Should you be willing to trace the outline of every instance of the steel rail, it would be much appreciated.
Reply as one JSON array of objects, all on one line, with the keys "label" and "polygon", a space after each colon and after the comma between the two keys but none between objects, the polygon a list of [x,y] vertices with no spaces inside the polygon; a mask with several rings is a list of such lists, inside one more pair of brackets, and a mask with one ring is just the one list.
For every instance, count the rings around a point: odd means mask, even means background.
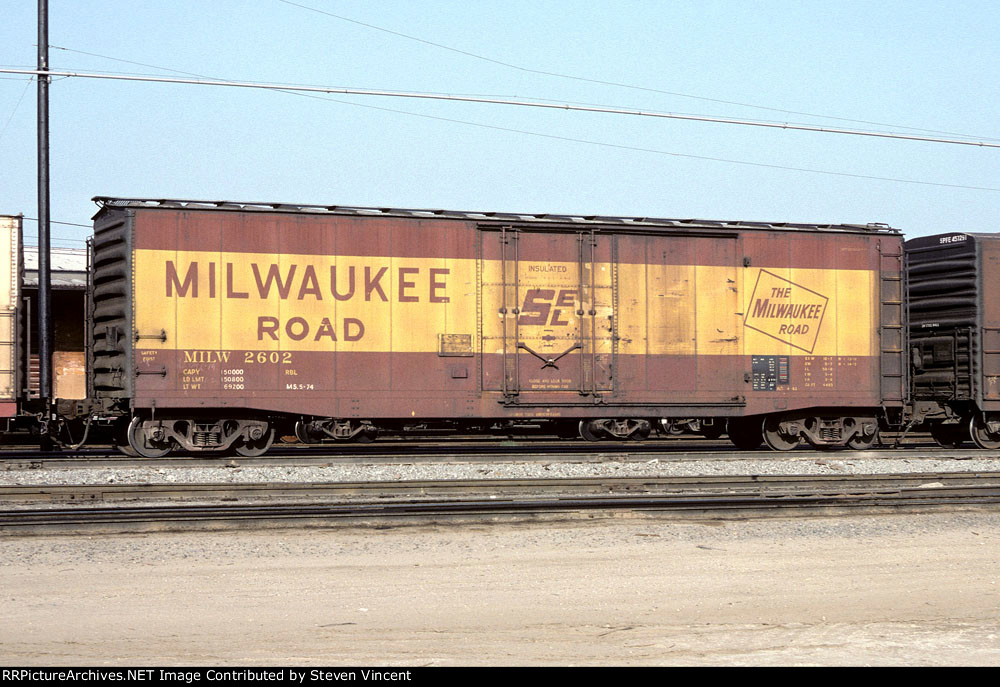
[{"label": "steel rail", "polygon": [[0,471],[104,467],[123,468],[173,467],[235,467],[258,466],[289,467],[365,464],[500,463],[647,461],[785,461],[808,460],[849,461],[855,458],[923,460],[969,460],[995,457],[993,452],[972,448],[942,448],[928,440],[909,443],[898,449],[872,449],[864,451],[821,451],[806,447],[786,452],[737,450],[725,441],[689,438],[663,441],[582,443],[578,442],[550,442],[434,443],[386,442],[364,445],[287,446],[274,448],[265,455],[257,457],[215,456],[208,454],[172,454],[156,460],[130,457],[108,448],[59,453],[12,449],[0,450]]},{"label": "steel rail", "polygon": [[931,483],[973,486],[989,483],[1000,484],[1000,472],[928,472],[918,473],[859,475],[753,475],[598,477],[417,480],[381,480],[342,482],[187,483],[131,484],[17,485],[0,486],[0,503],[15,501],[59,501],[130,500],[164,498],[176,496],[193,497],[285,496],[290,497],[312,496],[377,495],[389,497],[417,494],[491,494],[564,492],[569,493],[649,492],[654,491],[674,493],[713,490],[726,493],[740,491],[833,490],[926,488]]},{"label": "steel rail", "polygon": [[161,506],[55,511],[0,511],[0,533],[10,534],[13,529],[140,523],[229,522],[271,522],[281,520],[380,519],[421,516],[451,516],[458,515],[487,517],[503,515],[560,513],[613,510],[716,513],[802,509],[842,509],[1000,505],[1000,487],[987,492],[950,490],[946,493],[896,494],[828,496],[790,496],[771,498],[762,496],[688,497],[653,496],[612,498],[602,497],[567,499],[527,499],[503,501],[454,501],[360,504]]},{"label": "steel rail", "polygon": [[[40,528],[155,523],[161,524],[292,521],[298,523],[445,516],[489,517],[603,511],[635,511],[724,514],[736,511],[851,510],[866,508],[1000,506],[1000,473],[927,473],[918,475],[738,477],[645,479],[641,478],[546,480],[502,480],[280,485],[106,485],[89,488],[95,496],[128,498],[144,491],[146,497],[164,498],[179,492],[225,501],[208,503],[65,507],[65,500],[56,508],[7,508],[0,510],[0,533],[15,534]],[[7,487],[0,490],[0,501],[32,496],[37,499],[66,497],[81,487]],[[261,498],[272,498],[279,493],[314,499],[306,502],[261,503]],[[251,494],[258,498],[253,502],[233,503],[234,498]],[[418,492],[422,498],[398,499],[405,491]],[[346,497],[359,494],[368,498],[352,501]],[[370,498],[377,492],[382,499]]]}]

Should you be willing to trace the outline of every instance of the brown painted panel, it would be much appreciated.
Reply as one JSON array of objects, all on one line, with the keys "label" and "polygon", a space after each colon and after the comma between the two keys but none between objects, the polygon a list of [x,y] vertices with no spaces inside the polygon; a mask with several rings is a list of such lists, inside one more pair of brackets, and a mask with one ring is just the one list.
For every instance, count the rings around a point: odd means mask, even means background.
[{"label": "brown painted panel", "polygon": [[[225,252],[237,252],[241,251],[270,254],[278,254],[292,249],[296,246],[312,246],[312,253],[322,246],[322,231],[309,231],[309,227],[303,227],[299,221],[287,222],[278,216],[244,214],[222,215],[221,226],[221,249]],[[196,236],[192,236],[193,241],[186,241],[185,245],[194,247],[197,243]],[[190,226],[197,226],[192,221]]]},{"label": "brown painted panel", "polygon": [[236,397],[263,394],[330,396],[343,393],[439,390],[460,393],[476,393],[476,358],[440,356],[434,353],[398,353],[286,351],[137,349],[137,392],[143,395],[153,394],[180,395],[192,398]]},{"label": "brown painted panel", "polygon": [[[136,382],[138,406],[147,407],[155,402],[156,408],[243,407],[279,412],[352,417],[449,417],[456,411],[467,417],[473,404],[481,402],[489,417],[503,417],[513,412],[499,403],[503,394],[478,392],[475,381],[474,358],[451,358],[425,353],[394,354],[237,351],[159,351],[137,351],[144,363],[140,370],[155,372],[166,369],[167,374],[141,374]],[[619,356],[621,376],[634,382],[646,378],[645,386],[637,384],[626,393],[605,396],[610,407],[595,406],[590,396],[565,395],[525,388],[519,396],[521,403],[556,404],[579,403],[578,408],[560,410],[561,415],[597,416],[646,415],[657,411],[613,407],[614,403],[669,404],[706,404],[721,404],[719,414],[728,415],[809,407],[849,405],[869,407],[878,406],[877,358],[797,356],[790,357],[787,383],[770,390],[754,390],[749,382],[730,389],[697,388],[698,375],[728,370],[735,366],[750,368],[750,359],[739,356]],[[745,410],[732,403],[740,397],[747,399]],[[502,356],[496,355],[485,359],[497,365]]]},{"label": "brown painted panel", "polygon": [[[477,389],[475,359],[471,357],[442,357],[432,354],[392,353],[391,358],[391,390],[396,391],[450,391],[456,393],[475,393]],[[380,354],[365,354],[375,359]]]},{"label": "brown painted panel", "polygon": [[870,270],[878,268],[877,241],[888,238],[880,235],[869,236],[846,234],[798,233],[765,231],[742,233],[744,255],[750,259],[751,265],[761,267],[777,267]]},{"label": "brown painted panel", "polygon": [[335,369],[335,388],[343,391],[356,390],[368,392],[384,391],[391,388],[391,368],[384,355],[358,353],[350,355],[335,355],[333,364],[328,367]]},{"label": "brown painted panel", "polygon": [[982,377],[980,384],[984,403],[987,409],[994,410],[999,407],[1000,395],[1000,299],[995,296],[1000,293],[1000,237],[981,238],[980,239],[980,279],[978,304],[982,309],[981,323]]},{"label": "brown painted panel", "polygon": [[135,245],[137,249],[241,252],[301,255],[328,254],[373,256],[456,258],[474,258],[476,231],[467,222],[389,218],[337,217],[316,217],[259,213],[186,211],[174,210],[141,210],[137,211]]},{"label": "brown painted panel", "polygon": [[[335,250],[341,255],[446,258],[475,258],[478,227],[475,221],[401,218],[291,215],[247,212],[219,212],[165,209],[137,209],[135,248],[186,251],[212,250],[267,253],[281,251],[289,254],[310,255],[330,250],[329,233],[336,234]],[[810,268],[873,269],[875,241],[900,240],[890,235],[746,230],[732,236],[742,238],[745,252],[759,266]],[[732,240],[653,231],[618,235],[622,245],[618,259],[621,264],[641,264],[647,258],[639,248],[646,238],[670,238],[671,251],[656,257],[660,264],[729,265],[728,258],[705,247]],[[546,232],[522,231],[522,237],[537,233],[573,237],[568,241],[556,241],[546,250],[546,259],[555,262],[578,260],[577,232]],[[488,241],[484,243],[484,259],[499,259],[499,252]],[[615,235],[613,228],[594,229],[597,236]],[[578,232],[590,235],[590,228]],[[500,233],[490,229],[487,234]]]},{"label": "brown painted panel", "polygon": [[[178,222],[186,219],[185,214],[173,211],[166,213],[151,213],[137,212],[134,226],[133,248],[140,248],[148,244],[155,244],[164,250],[174,250],[183,249],[178,234]],[[189,222],[185,232],[197,232],[199,236],[199,245],[208,246],[211,251],[219,242],[212,243],[207,230],[218,223],[218,217],[213,215]]]},{"label": "brown painted panel", "polygon": [[[646,371],[647,385],[644,390],[666,392],[694,392],[697,388],[698,369],[695,356],[651,356],[644,356]],[[622,370],[632,366],[632,356],[620,356],[619,365]]]},{"label": "brown painted panel", "polygon": [[979,238],[981,254],[980,268],[981,270],[980,303],[983,310],[982,317],[982,323],[984,327],[993,328],[1000,328],[1000,298],[996,298],[1000,291],[1000,236],[993,238]]}]

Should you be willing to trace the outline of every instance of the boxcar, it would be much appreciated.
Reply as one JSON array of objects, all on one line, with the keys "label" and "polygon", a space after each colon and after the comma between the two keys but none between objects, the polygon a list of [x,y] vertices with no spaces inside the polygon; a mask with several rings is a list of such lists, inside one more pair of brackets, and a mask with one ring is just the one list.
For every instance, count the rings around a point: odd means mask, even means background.
[{"label": "boxcar", "polygon": [[[38,336],[37,332],[38,250],[36,246],[24,246],[22,242],[23,217],[19,215],[0,215],[0,249],[4,258],[0,261],[0,431],[38,431],[40,419],[46,416],[38,396],[39,384]],[[53,249],[52,274],[53,315],[51,322],[55,334],[53,356],[53,389],[56,397],[67,400],[81,400],[85,399],[84,311],[86,275],[86,250]]]},{"label": "boxcar", "polygon": [[92,251],[92,351],[89,396],[127,419],[122,440],[142,455],[159,455],[173,447],[254,454],[266,450],[275,435],[294,431],[303,441],[371,439],[382,429],[439,422],[473,431],[533,421],[587,439],[644,438],[661,420],[695,418],[703,429],[726,429],[736,446],[787,449],[799,444],[871,446],[881,417],[901,410],[905,388],[901,236],[885,225],[807,225],[617,217],[545,215],[131,199],[99,197]]},{"label": "boxcar", "polygon": [[942,446],[958,446],[971,439],[979,448],[1000,449],[1000,301],[995,296],[1000,293],[1000,234],[949,233],[909,240],[905,245],[908,281],[913,423],[923,423]]},{"label": "boxcar", "polygon": [[24,368],[20,354],[20,304],[22,280],[22,216],[0,216],[0,253],[3,257],[0,261],[0,418],[10,419],[18,413],[23,381]]}]

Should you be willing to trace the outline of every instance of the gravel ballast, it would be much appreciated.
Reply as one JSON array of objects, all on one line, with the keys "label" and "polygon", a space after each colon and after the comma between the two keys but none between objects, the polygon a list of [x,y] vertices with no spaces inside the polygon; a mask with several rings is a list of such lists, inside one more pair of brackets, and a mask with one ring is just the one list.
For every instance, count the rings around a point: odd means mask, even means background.
[{"label": "gravel ballast", "polygon": [[350,463],[322,465],[240,465],[238,461],[220,460],[218,467],[151,464],[147,467],[12,468],[0,473],[0,486],[82,484],[243,483],[305,483],[391,481],[611,477],[745,476],[760,475],[858,475],[950,472],[1000,472],[1000,459],[983,456],[953,458],[907,457],[879,452],[844,452],[827,456],[804,452],[801,456],[777,456],[763,453],[728,459],[680,454],[676,457],[635,460],[621,460],[610,457],[605,462],[548,462],[541,458],[536,462],[526,462],[527,455],[516,461],[510,459],[471,463],[414,462],[401,455],[398,463]]}]

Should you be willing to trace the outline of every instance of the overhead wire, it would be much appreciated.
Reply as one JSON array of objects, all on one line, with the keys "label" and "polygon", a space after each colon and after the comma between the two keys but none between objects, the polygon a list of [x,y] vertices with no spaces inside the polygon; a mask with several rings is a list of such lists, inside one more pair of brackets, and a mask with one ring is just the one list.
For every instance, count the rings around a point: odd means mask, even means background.
[{"label": "overhead wire", "polygon": [[570,137],[473,122],[364,104],[310,94],[296,93],[294,94],[360,107],[403,114],[435,120],[550,139],[631,151],[739,165],[854,178],[941,187],[983,191],[1000,192],[1000,187],[985,187],[908,179],[859,174],[746,161],[715,157],[681,153],[649,148]]},{"label": "overhead wire", "polygon": [[717,103],[757,109],[786,114],[857,123],[960,137],[988,140],[1000,140],[1000,138],[987,137],[901,125],[883,123],[874,121],[807,112],[715,98],[624,83],[591,78],[559,72],[531,68],[454,47],[344,16],[289,0],[277,0],[278,2],[347,22],[485,62],[522,72],[595,84]]},{"label": "overhead wire", "polygon": [[630,116],[659,118],[794,130],[843,135],[848,135],[993,148],[1000,148],[1000,143],[990,143],[979,140],[964,140],[886,132],[878,132],[844,129],[801,124],[764,122],[732,118],[591,106],[572,105],[568,103],[551,103],[500,98],[407,91],[394,91],[325,86],[314,86],[265,83],[261,82],[205,79],[189,79],[173,77],[137,76],[55,70],[26,70],[0,69],[4,73],[33,74],[37,76],[98,79],[155,83],[164,83],[271,90],[286,90],[334,94],[476,103]]},{"label": "overhead wire", "polygon": [[[62,221],[50,220],[50,223],[70,226],[74,226],[88,228],[92,228],[92,225],[88,224],[75,223]],[[37,218],[27,217],[22,217],[23,220],[29,221],[33,221],[37,222],[39,220]]]},{"label": "overhead wire", "polygon": [[[87,243],[86,239],[82,239],[73,237],[59,236],[51,236],[52,241],[79,243]],[[92,225],[86,224],[53,220],[49,220],[51,224],[56,224],[68,226],[83,227],[83,228],[92,229]],[[23,216],[22,220],[27,221],[38,222],[37,218]],[[25,245],[29,247],[37,247],[37,244],[26,243]],[[67,249],[72,247],[63,247]]]},{"label": "overhead wire", "polygon": [[[920,180],[832,171],[813,168],[799,167],[674,152],[657,149],[569,137],[470,121],[353,102],[337,98],[287,89],[276,89],[278,92],[358,107],[487,129],[615,149],[738,165],[843,177],[950,188],[996,192],[1000,192],[1000,188],[926,181]],[[152,64],[134,62],[129,60],[93,53],[87,53],[93,56],[114,61],[136,64],[140,66],[209,79],[214,77],[192,73]],[[75,52],[83,52],[72,49],[56,46],[60,49]]]},{"label": "overhead wire", "polygon": [[[50,49],[54,49],[84,55],[155,69],[206,79],[215,79],[221,81],[226,81],[215,77],[138,62],[118,58],[106,55],[59,46],[49,44]],[[509,95],[487,94],[480,94],[468,93],[464,94],[444,93],[443,92],[438,95],[460,95],[474,97],[480,96],[485,97],[514,97]],[[131,72],[109,72],[111,73],[135,76],[153,76],[147,73]],[[293,87],[297,84],[287,84],[288,87]],[[283,86],[280,83],[270,85]]]},{"label": "overhead wire", "polygon": [[[53,49],[125,63],[204,79],[225,80],[216,77],[154,65],[122,59],[111,56],[59,46],[49,45]],[[568,103],[572,105],[600,108],[627,109],[623,107],[583,101],[569,101],[535,96],[533,99],[552,103]],[[432,92],[437,95],[478,96],[496,98],[509,98],[516,97],[509,95]],[[767,124],[774,124],[783,128],[797,123],[778,120],[747,120]],[[133,72],[122,72],[107,70],[110,74],[125,74],[133,76],[154,76],[147,73]],[[279,83],[268,84],[277,87],[285,86],[293,88],[302,84],[291,83],[283,84]],[[676,114],[695,117],[708,116],[685,112]],[[659,110],[649,110],[649,113],[666,114]],[[984,140],[1000,140],[980,136]],[[963,134],[954,134],[963,137],[968,136]]]},{"label": "overhead wire", "polygon": [[2,140],[4,135],[20,106],[31,84],[35,77],[28,78],[24,88],[11,113],[4,125],[3,129],[0,129],[0,140]]}]

